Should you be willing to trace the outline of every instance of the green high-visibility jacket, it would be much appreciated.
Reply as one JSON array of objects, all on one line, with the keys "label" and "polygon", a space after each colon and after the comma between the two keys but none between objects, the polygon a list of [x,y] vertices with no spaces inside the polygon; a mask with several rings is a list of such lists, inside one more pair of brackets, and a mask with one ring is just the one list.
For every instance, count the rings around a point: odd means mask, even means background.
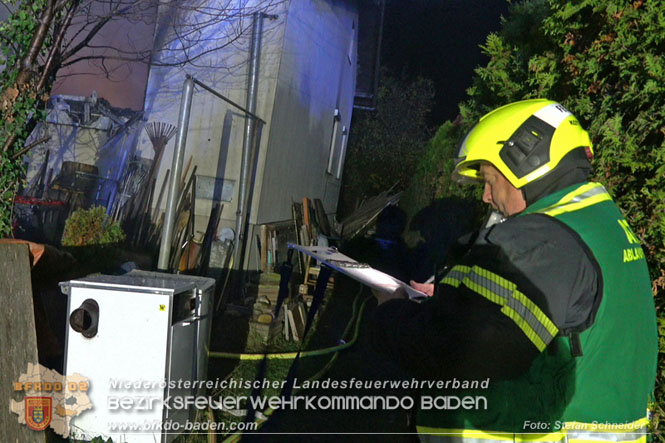
[{"label": "green high-visibility jacket", "polygon": [[[597,272],[597,290],[588,318],[571,328],[551,314],[561,310],[560,294],[550,293],[547,288],[529,288],[511,281],[510,276],[500,275],[470,262],[454,266],[440,284],[469,289],[481,297],[501,306],[501,312],[512,320],[540,352],[526,372],[513,379],[489,382],[488,389],[424,392],[426,396],[482,397],[486,400],[469,409],[443,410],[432,408],[418,412],[418,431],[424,434],[437,434],[436,439],[460,439],[478,441],[513,439],[551,441],[573,440],[644,441],[647,402],[654,388],[658,346],[655,311],[647,265],[638,239],[602,185],[595,183],[584,183],[563,189],[532,204],[520,215],[505,222],[502,231],[510,230],[510,223],[520,226],[520,219],[540,220],[544,226],[556,224],[577,240],[590,258]],[[572,269],[550,269],[552,278],[568,282],[589,277]],[[539,292],[545,299],[531,300],[533,294]],[[529,279],[529,267],[519,270]],[[543,281],[542,276],[533,275],[534,281]],[[532,431],[547,435],[534,437]],[[514,232],[518,240],[521,232]]]}]

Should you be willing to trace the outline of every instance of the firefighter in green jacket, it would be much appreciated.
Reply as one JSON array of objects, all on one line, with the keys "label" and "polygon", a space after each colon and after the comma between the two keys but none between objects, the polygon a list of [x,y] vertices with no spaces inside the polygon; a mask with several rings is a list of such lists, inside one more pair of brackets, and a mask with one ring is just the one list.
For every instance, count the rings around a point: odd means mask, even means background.
[{"label": "firefighter in green jacket", "polygon": [[[483,200],[503,215],[501,222],[488,226],[466,239],[467,248],[440,273],[437,286],[411,283],[414,287],[435,294],[420,304],[400,298],[400,294],[383,294],[374,317],[373,339],[384,352],[414,374],[427,379],[468,382],[447,384],[451,389],[422,392],[416,423],[423,441],[467,441],[477,443],[501,441],[576,442],[646,442],[648,402],[654,388],[657,353],[656,317],[647,265],[638,239],[602,184],[588,181],[592,151],[589,136],[572,114],[557,102],[539,99],[511,103],[484,116],[461,142],[454,174],[458,179],[484,182]],[[487,386],[470,382],[488,379]],[[471,398],[463,407],[457,399]]]}]

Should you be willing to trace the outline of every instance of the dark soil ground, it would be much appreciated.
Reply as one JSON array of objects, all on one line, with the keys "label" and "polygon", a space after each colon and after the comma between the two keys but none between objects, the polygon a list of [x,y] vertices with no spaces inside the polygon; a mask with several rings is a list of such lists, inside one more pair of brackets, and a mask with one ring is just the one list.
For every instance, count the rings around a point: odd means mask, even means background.
[{"label": "dark soil ground", "polygon": [[[316,374],[319,380],[332,382],[412,380],[412,377],[383,356],[371,339],[371,325],[376,303],[369,289],[337,273],[334,290],[321,310],[317,325],[306,345],[307,350],[327,348],[338,344],[341,339],[350,340],[352,333],[342,336],[353,315],[353,306],[355,298],[368,299],[359,322],[357,341],[353,346],[338,353],[331,364],[321,376],[320,372],[335,355],[300,358],[295,375],[299,384]],[[363,237],[340,246],[340,250],[347,255],[406,281],[412,279],[423,281],[431,275],[454,239],[467,229],[471,217],[458,214],[461,207],[457,201],[452,205],[444,201],[427,208],[416,220],[421,235],[426,241],[411,249],[407,248],[399,236],[404,228],[402,214],[392,209],[381,217],[375,235]],[[351,408],[329,409],[309,408],[302,402],[293,409],[283,409],[272,414],[256,433],[244,433],[243,441],[372,441],[417,442],[411,411],[405,408],[385,409],[379,405],[375,408]],[[339,396],[361,397],[366,396],[412,398],[417,406],[419,392],[406,389],[363,388],[357,389],[312,388],[299,390],[294,395],[306,398],[317,398]],[[209,375],[229,370],[230,361],[224,369],[221,363],[212,361]],[[267,379],[283,377],[285,368],[267,374]],[[272,392],[260,392],[258,396],[279,395]]]},{"label": "dark soil ground", "polygon": [[[371,322],[376,303],[369,289],[341,275],[335,275],[335,288],[327,297],[304,349],[313,350],[328,348],[352,339],[356,324],[352,306],[366,300],[364,309],[357,323],[357,339],[354,345],[342,351],[314,357],[303,357],[298,361],[295,376],[300,386],[316,373],[320,382],[382,381],[411,380],[411,376],[384,357],[371,341]],[[409,250],[400,238],[404,225],[404,216],[395,210],[380,218],[376,233],[341,245],[340,250],[350,256],[406,281],[412,279],[423,281],[431,274],[452,241],[468,227],[468,218],[459,213],[460,206],[456,204],[453,212],[446,203],[428,208],[414,221],[424,242]],[[282,410],[270,415],[257,432],[244,434],[243,441],[366,441],[370,440],[405,442],[417,441],[411,411],[404,408],[342,408],[331,410],[307,408],[302,401],[293,409]],[[99,263],[58,259],[53,263],[45,264],[40,274],[33,281],[35,297],[41,301],[40,323],[49,330],[50,341],[40,344],[40,359],[48,367],[61,370],[66,312],[66,297],[59,293],[57,282],[99,271]],[[214,318],[210,350],[241,353],[247,352],[248,316],[227,309]],[[335,396],[413,398],[416,405],[418,393],[413,390],[363,387],[341,389],[303,388],[293,394],[305,398],[318,398]],[[241,363],[237,360],[214,358],[209,361],[208,380],[242,376],[249,380],[257,378],[261,363]],[[264,377],[270,381],[283,380],[292,360],[269,361]],[[201,434],[178,437],[179,442],[205,442],[209,436]],[[296,344],[283,342],[269,352],[281,352],[298,348]],[[253,393],[259,396],[283,395],[278,389]],[[136,258],[123,256],[116,259],[140,262]],[[228,420],[216,411],[216,421]],[[51,435],[50,441],[63,441]],[[217,441],[222,441],[224,437],[217,435]],[[343,335],[350,322],[348,333]]]}]

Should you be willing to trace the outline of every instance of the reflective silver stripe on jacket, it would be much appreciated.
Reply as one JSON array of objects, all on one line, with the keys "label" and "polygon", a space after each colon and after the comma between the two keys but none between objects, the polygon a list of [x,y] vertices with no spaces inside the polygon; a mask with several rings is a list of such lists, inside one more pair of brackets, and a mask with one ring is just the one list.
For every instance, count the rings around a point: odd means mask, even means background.
[{"label": "reflective silver stripe on jacket", "polygon": [[561,198],[558,202],[548,207],[535,211],[539,213],[544,213],[552,216],[581,209],[602,201],[611,200],[611,197],[604,186],[598,183],[588,183]]},{"label": "reflective silver stripe on jacket", "polygon": [[554,324],[535,303],[518,290],[516,284],[492,272],[478,266],[471,267],[459,265],[452,268],[450,272],[442,279],[441,283],[458,287],[460,283],[492,302],[502,306],[502,312],[514,321],[539,350],[543,351],[559,331]]},{"label": "reflective silver stripe on jacket", "polygon": [[551,443],[571,443],[594,442],[602,443],[605,442],[612,443],[616,442],[627,443],[646,443],[648,434],[645,428],[644,432],[616,433],[601,432],[575,433],[569,432],[568,435],[560,434],[559,438],[553,434],[551,438],[542,435],[522,434],[506,434],[504,438],[488,438],[466,437],[458,435],[419,434],[419,439],[421,442],[434,443],[487,443],[510,442]]},{"label": "reflective silver stripe on jacket", "polygon": [[644,418],[630,423],[620,423],[616,424],[565,422],[564,427],[561,431],[543,434],[533,433],[514,433],[488,432],[477,430],[451,429],[424,427],[418,425],[419,439],[423,442],[458,443],[499,443],[503,442],[548,443],[618,443],[646,443],[648,434],[648,418]]},{"label": "reflective silver stripe on jacket", "polygon": [[[513,434],[509,433],[501,434],[487,434],[486,438],[473,436],[476,432],[471,432],[471,436],[448,434],[429,434],[421,433],[418,435],[420,442],[435,443],[499,443],[503,442],[507,443],[516,442],[549,443],[566,443],[566,433],[538,434]],[[482,431],[476,434],[483,434]],[[470,432],[465,431],[465,434]]]},{"label": "reflective silver stripe on jacket", "polygon": [[645,441],[648,434],[648,428],[646,424],[643,427],[626,431],[617,430],[619,432],[605,431],[595,431],[567,430],[568,437],[567,442],[587,442],[591,441],[596,442],[636,442]]}]

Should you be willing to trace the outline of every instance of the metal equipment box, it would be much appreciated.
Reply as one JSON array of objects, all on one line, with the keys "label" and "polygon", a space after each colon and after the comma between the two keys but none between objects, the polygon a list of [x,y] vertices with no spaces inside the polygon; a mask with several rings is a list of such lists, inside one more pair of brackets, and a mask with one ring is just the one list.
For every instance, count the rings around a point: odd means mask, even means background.
[{"label": "metal equipment box", "polygon": [[127,274],[118,276],[98,275],[61,283],[61,289],[68,297],[68,324],[66,338],[64,372],[68,377],[76,373],[88,378],[90,387],[87,393],[93,408],[72,418],[70,428],[72,437],[89,440],[98,436],[118,442],[170,442],[185,429],[186,422],[194,418],[195,408],[175,408],[169,404],[176,398],[186,398],[202,394],[201,382],[206,379],[214,286],[214,280],[209,278],[148,272],[134,270]]}]

